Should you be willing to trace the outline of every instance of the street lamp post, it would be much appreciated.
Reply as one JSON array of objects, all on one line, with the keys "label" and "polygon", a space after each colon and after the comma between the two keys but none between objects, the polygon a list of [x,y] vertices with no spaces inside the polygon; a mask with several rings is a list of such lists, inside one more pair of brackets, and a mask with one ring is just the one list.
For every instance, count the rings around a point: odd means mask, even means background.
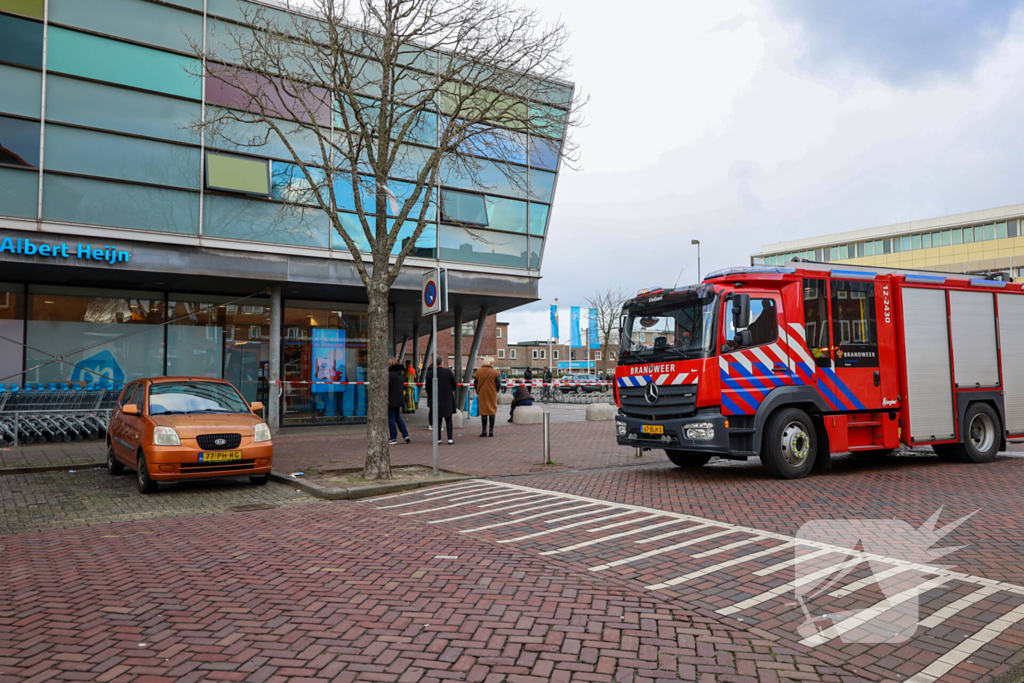
[{"label": "street lamp post", "polygon": [[701,273],[700,260],[700,240],[696,239],[691,240],[691,244],[697,246],[697,265],[698,275],[697,282],[700,283],[701,279],[700,271]]}]

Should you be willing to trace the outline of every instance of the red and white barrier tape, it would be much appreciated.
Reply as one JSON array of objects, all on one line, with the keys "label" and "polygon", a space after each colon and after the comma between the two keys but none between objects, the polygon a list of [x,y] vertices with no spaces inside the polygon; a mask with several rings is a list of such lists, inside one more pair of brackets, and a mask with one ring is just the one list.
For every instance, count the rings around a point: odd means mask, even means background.
[{"label": "red and white barrier tape", "polygon": [[[524,385],[535,387],[541,387],[550,386],[554,387],[565,386],[611,386],[614,382],[607,381],[585,382],[557,382],[545,383],[539,380],[525,381],[506,380],[504,384],[509,387]],[[268,383],[287,385],[367,385],[371,383],[364,381],[314,381],[292,380],[273,380]],[[404,386],[425,386],[426,382],[406,382]],[[473,382],[461,382],[457,386],[474,386]]]}]

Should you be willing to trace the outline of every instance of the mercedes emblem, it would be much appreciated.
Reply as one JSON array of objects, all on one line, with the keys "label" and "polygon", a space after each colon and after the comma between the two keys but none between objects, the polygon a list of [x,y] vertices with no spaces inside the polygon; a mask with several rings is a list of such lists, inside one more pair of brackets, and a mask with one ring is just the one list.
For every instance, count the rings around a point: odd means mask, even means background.
[{"label": "mercedes emblem", "polygon": [[652,382],[646,385],[645,392],[645,399],[649,404],[653,404],[657,402],[659,398],[659,392],[658,385]]}]

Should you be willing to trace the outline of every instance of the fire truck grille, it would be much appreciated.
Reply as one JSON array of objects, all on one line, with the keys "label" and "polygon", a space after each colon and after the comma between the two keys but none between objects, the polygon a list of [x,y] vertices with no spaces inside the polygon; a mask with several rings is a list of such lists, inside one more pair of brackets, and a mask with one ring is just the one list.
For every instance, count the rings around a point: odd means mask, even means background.
[{"label": "fire truck grille", "polygon": [[619,387],[622,414],[639,419],[646,419],[655,421],[681,418],[693,415],[696,411],[697,385],[658,385],[658,400],[652,404],[647,401],[644,386],[636,387]]}]

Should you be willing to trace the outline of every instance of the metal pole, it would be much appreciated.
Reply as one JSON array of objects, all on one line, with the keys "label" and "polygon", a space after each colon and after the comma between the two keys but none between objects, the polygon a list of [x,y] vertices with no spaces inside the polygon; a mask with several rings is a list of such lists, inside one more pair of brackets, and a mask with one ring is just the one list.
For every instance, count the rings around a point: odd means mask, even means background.
[{"label": "metal pole", "polygon": [[550,423],[550,411],[544,411],[542,415],[543,437],[544,465],[551,465]]},{"label": "metal pole", "polygon": [[[437,314],[431,315],[432,321],[432,337],[434,341],[432,345],[432,388],[431,392],[432,412],[432,432],[433,474],[435,477],[439,475],[439,455],[438,451],[439,429],[438,373],[437,360]],[[457,332],[461,333],[461,329]]]},{"label": "metal pole", "polygon": [[270,429],[273,434],[278,433],[280,426],[280,398],[283,392],[281,381],[281,333],[282,311],[282,294],[280,285],[273,285],[271,289],[270,304],[270,318],[268,347],[269,362],[268,393],[266,410]]}]

